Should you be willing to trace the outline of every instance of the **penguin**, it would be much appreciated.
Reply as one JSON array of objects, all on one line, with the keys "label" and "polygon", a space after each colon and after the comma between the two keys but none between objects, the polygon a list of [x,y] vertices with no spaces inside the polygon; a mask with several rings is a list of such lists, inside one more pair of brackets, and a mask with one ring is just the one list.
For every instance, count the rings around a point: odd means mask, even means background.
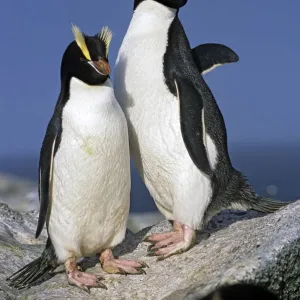
[{"label": "penguin", "polygon": [[226,127],[222,114],[212,93],[202,76],[204,72],[220,64],[221,53],[212,45],[191,49],[189,42],[178,16],[179,10],[186,4],[188,0],[135,0],[133,16],[120,48],[115,65],[114,84],[116,97],[126,116],[129,128],[130,151],[136,167],[158,208],[165,218],[173,222],[173,231],[146,236],[144,241],[151,243],[148,249],[148,256],[157,256],[159,260],[187,251],[195,244],[196,231],[201,229],[215,215],[224,209],[255,210],[263,212],[273,212],[289,203],[272,200],[257,195],[248,182],[245,176],[233,167],[228,152]]},{"label": "penguin", "polygon": [[129,211],[130,197],[130,160],[127,122],[120,106],[116,100],[110,76],[110,68],[108,54],[112,33],[108,27],[103,27],[99,34],[89,36],[83,33],[76,25],[72,25],[74,39],[65,50],[61,64],[61,90],[51,119],[48,125],[41,149],[39,164],[39,187],[40,210],[36,234],[37,239],[46,223],[48,238],[45,248],[41,256],[15,273],[7,279],[12,287],[19,289],[36,285],[42,276],[52,272],[59,264],[64,264],[68,282],[88,292],[91,287],[107,288],[102,281],[102,277],[82,272],[75,262],[78,258],[99,254],[99,260],[103,270],[109,273],[130,274],[143,274],[146,263],[129,260],[120,260],[113,257],[112,249],[124,239]]}]

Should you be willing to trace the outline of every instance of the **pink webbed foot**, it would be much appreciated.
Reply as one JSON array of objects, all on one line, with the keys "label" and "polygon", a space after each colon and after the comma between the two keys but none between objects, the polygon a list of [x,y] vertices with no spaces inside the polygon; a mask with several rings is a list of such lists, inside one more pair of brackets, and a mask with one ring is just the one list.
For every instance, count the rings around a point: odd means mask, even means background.
[{"label": "pink webbed foot", "polygon": [[165,233],[154,234],[145,238],[143,242],[148,242],[152,244],[148,248],[148,256],[159,256],[157,260],[162,260],[173,255],[178,254],[185,252],[195,245],[196,237],[196,232],[185,225],[178,222],[174,221],[174,231]]},{"label": "pink webbed foot", "polygon": [[131,274],[146,274],[144,268],[149,266],[145,263],[140,261],[126,260],[122,260],[114,258],[112,251],[109,249],[105,249],[101,254],[99,259],[102,267],[105,272],[112,274],[120,274],[124,275]]},{"label": "pink webbed foot", "polygon": [[65,267],[68,280],[69,284],[76,286],[89,293],[91,287],[108,289],[107,288],[101,281],[105,278],[98,276],[80,271],[76,263],[76,258],[72,257],[65,262]]}]

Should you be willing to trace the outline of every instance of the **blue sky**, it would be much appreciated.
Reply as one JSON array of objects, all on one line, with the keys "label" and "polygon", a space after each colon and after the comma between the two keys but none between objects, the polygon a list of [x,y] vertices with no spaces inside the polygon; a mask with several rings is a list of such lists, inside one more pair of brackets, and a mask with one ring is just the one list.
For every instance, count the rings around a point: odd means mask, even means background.
[{"label": "blue sky", "polygon": [[[239,55],[241,60],[238,64],[222,67],[205,76],[225,116],[230,142],[262,142],[270,140],[300,140],[300,100],[298,94],[300,62],[300,35],[299,18],[300,2],[295,0],[288,1],[213,1],[191,0],[179,13],[192,46],[207,42],[219,42],[231,46]],[[61,57],[67,45],[72,40],[71,21],[90,34],[94,34],[104,25],[109,25],[114,33],[110,54],[110,61],[114,66],[116,55],[131,18],[133,1],[129,0],[90,1],[66,0],[39,1],[35,0],[23,1],[1,1],[0,8],[1,42],[0,52],[1,60],[0,135],[2,140],[0,154],[26,152],[37,152],[43,137],[46,125],[51,114],[59,92],[59,72]]]},{"label": "blue sky", "polygon": [[[224,43],[236,51],[240,57],[239,63],[218,68],[205,76],[222,110],[227,126],[230,150],[238,143],[246,148],[264,144],[275,144],[284,146],[288,144],[300,144],[300,99],[299,95],[300,45],[300,25],[299,20],[300,2],[295,0],[285,1],[258,0],[246,1],[216,1],[190,0],[179,14],[192,46],[208,42]],[[104,24],[110,26],[114,33],[110,54],[110,60],[112,67],[132,15],[133,0],[92,0],[88,1],[66,0],[39,1],[35,0],[21,1],[1,1],[0,9],[1,46],[0,51],[1,61],[0,134],[1,140],[0,157],[10,155],[32,155],[37,159],[47,124],[58,96],[60,84],[59,75],[61,58],[66,47],[72,40],[71,23],[76,24],[88,34],[96,34]]]}]

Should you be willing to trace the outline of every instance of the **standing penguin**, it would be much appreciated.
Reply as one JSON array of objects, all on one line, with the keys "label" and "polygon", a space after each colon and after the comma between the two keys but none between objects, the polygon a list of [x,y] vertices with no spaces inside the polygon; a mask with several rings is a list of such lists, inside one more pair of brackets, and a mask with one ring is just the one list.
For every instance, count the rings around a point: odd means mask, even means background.
[{"label": "standing penguin", "polygon": [[112,33],[106,26],[95,36],[84,35],[76,25],[72,27],[75,39],[67,48],[62,58],[61,71],[61,89],[54,113],[48,125],[45,137],[41,148],[39,168],[39,187],[40,209],[36,238],[40,235],[45,223],[47,224],[48,238],[46,246],[41,256],[8,278],[12,287],[19,288],[32,286],[45,274],[54,270],[59,264],[64,263],[69,283],[88,291],[90,287],[99,287],[106,288],[98,276],[79,271],[76,262],[77,258],[101,253],[99,259],[104,271],[109,273],[134,274],[144,273],[145,264],[133,261],[118,260],[114,258],[111,249],[117,245],[124,239],[129,211],[130,199],[130,163],[127,121],[115,97],[111,81],[109,77],[110,71],[108,56]]},{"label": "standing penguin", "polygon": [[199,230],[210,218],[222,210],[227,208],[247,210],[252,209],[264,212],[272,212],[287,204],[258,196],[251,188],[242,174],[233,168],[228,154],[226,129],[222,115],[212,94],[201,75],[214,65],[221,63],[214,58],[216,46],[209,44],[203,48],[192,50],[178,16],[178,10],[186,4],[188,0],[135,0],[134,5],[134,14],[118,54],[115,71],[115,89],[116,97],[124,111],[128,121],[131,153],[137,168],[160,212],[168,219],[173,221],[174,231],[150,236],[144,239],[153,244],[149,248],[149,255],[157,255],[161,259],[186,251],[195,244],[195,230]]}]

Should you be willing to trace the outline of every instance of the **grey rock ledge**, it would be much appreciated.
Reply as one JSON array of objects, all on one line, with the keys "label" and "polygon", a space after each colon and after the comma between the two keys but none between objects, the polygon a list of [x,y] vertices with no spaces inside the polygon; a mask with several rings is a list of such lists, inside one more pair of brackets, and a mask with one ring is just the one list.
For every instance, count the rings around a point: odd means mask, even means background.
[{"label": "grey rock ledge", "polygon": [[38,212],[21,213],[10,210],[6,204],[0,204],[0,261],[2,269],[0,276],[0,298],[7,300],[16,299],[20,300],[53,299],[101,299],[105,300],[124,299],[174,300],[185,299],[199,299],[213,290],[218,286],[240,282],[260,284],[275,292],[282,299],[299,299],[300,291],[300,200],[273,214],[265,215],[253,212],[239,212],[225,211],[213,219],[208,225],[204,232],[198,234],[196,246],[187,252],[167,259],[163,261],[157,262],[155,257],[146,257],[147,245],[140,240],[147,234],[155,232],[162,232],[171,229],[169,222],[164,221],[152,227],[146,228],[134,235],[128,231],[126,241],[116,249],[116,254],[122,257],[140,259],[150,265],[146,275],[128,276],[105,274],[95,259],[88,259],[83,261],[83,266],[89,266],[88,272],[104,275],[108,290],[92,289],[90,295],[75,287],[69,286],[64,273],[59,273],[50,279],[30,289],[17,291],[7,286],[6,277],[38,256],[43,249],[46,237],[45,230],[39,240],[34,240]]}]

